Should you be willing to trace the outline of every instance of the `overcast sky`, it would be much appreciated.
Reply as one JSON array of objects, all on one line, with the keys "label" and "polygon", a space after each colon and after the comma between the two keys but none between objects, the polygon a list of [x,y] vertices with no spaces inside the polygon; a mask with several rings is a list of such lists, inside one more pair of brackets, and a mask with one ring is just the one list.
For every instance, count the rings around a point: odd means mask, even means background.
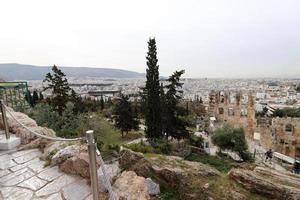
[{"label": "overcast sky", "polygon": [[0,0],[0,63],[13,62],[25,64],[44,65],[77,66],[119,68],[141,72],[145,72],[146,64],[145,56],[147,49],[147,41],[149,37],[155,36],[157,41],[160,70],[161,75],[167,76],[176,69],[186,69],[186,77],[280,77],[287,76],[300,78],[300,0],[294,0],[161,0],[94,0],[17,0]]}]

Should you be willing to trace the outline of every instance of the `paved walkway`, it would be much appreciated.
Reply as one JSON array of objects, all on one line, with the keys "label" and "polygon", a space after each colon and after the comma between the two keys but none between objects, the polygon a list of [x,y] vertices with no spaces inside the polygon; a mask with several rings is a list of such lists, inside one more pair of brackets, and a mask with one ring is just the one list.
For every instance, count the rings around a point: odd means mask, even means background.
[{"label": "paved walkway", "polygon": [[90,200],[92,199],[90,186],[86,183],[87,181],[81,177],[68,175],[60,171],[57,166],[53,167],[44,167],[45,162],[40,160],[41,152],[37,149],[31,149],[33,150],[0,152],[0,200],[73,200]]}]

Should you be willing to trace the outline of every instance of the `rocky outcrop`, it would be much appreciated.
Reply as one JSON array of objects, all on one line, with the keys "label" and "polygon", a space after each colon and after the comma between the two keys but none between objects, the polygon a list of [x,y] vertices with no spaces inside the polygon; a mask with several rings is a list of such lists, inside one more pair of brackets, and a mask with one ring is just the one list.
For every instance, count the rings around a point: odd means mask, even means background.
[{"label": "rocky outcrop", "polygon": [[[119,174],[120,174],[121,170],[120,170],[118,161],[111,164],[104,164],[103,166],[105,170],[107,178],[108,178],[111,183],[113,183]],[[103,168],[99,168],[97,172],[98,172],[98,178],[99,190],[102,192],[106,192],[107,190],[104,185],[104,175],[102,169]]]},{"label": "rocky outcrop", "polygon": [[148,188],[144,177],[137,176],[136,172],[130,171],[125,171],[118,177],[113,186],[113,190],[118,199],[127,200],[149,200],[150,196],[148,192]]},{"label": "rocky outcrop", "polygon": [[[38,133],[44,135],[51,136],[55,136],[55,132],[51,129],[49,129],[44,127],[38,126],[36,122],[25,114],[20,112],[16,112],[12,109],[8,107],[9,112],[11,112],[15,118],[25,126]],[[36,136],[22,126],[15,120],[13,119],[9,113],[7,113],[7,120],[9,128],[9,129],[12,133],[16,134],[16,136],[21,138],[21,143],[23,144],[27,144],[29,143],[36,138]],[[1,118],[0,121],[0,128],[3,129],[3,122]]]},{"label": "rocky outcrop", "polygon": [[59,167],[63,172],[70,174],[79,175],[84,178],[90,178],[89,163],[89,157],[87,153],[79,153],[62,163]]},{"label": "rocky outcrop", "polygon": [[68,146],[60,150],[56,153],[55,154],[51,159],[51,165],[54,165],[61,164],[68,159],[74,157],[74,156],[79,154],[80,152],[84,152],[86,149],[86,147],[78,145],[70,145],[72,146]]},{"label": "rocky outcrop", "polygon": [[200,163],[187,161],[179,157],[173,156],[161,156],[163,155],[152,156],[149,158],[145,158],[143,154],[137,153],[127,149],[123,149],[119,160],[121,168],[131,171],[135,171],[137,175],[142,176],[146,178],[153,177],[161,183],[164,183],[177,189],[184,198],[191,199],[201,199],[200,197],[205,193],[205,189],[203,187],[208,177],[217,177],[221,174],[216,170],[212,169],[212,168]]},{"label": "rocky outcrop", "polygon": [[149,194],[152,195],[156,195],[160,194],[160,188],[159,184],[155,183],[151,178],[147,178],[146,181],[147,186]]},{"label": "rocky outcrop", "polygon": [[229,176],[250,191],[265,195],[271,198],[276,199],[296,200],[300,199],[300,176],[295,174],[282,172],[269,169],[270,168],[256,167],[253,171],[249,170],[241,169],[234,169],[230,171]]}]

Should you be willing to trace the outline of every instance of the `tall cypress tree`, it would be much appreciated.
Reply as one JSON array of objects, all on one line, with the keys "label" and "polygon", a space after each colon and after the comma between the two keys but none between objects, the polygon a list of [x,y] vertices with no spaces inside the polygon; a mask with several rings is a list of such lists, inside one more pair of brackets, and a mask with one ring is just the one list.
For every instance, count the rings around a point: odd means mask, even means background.
[{"label": "tall cypress tree", "polygon": [[101,94],[100,102],[100,106],[101,110],[103,110],[105,106],[103,96]]},{"label": "tall cypress tree", "polygon": [[147,60],[146,78],[146,82],[144,90],[145,96],[144,94],[145,100],[145,123],[146,127],[145,132],[146,135],[150,140],[153,139],[162,137],[161,115],[160,102],[160,93],[159,72],[159,68],[157,56],[157,50],[155,38],[150,38],[148,42],[148,50],[146,58]]},{"label": "tall cypress tree", "polygon": [[38,103],[39,99],[39,98],[38,94],[36,90],[33,91],[32,102],[34,106]]}]

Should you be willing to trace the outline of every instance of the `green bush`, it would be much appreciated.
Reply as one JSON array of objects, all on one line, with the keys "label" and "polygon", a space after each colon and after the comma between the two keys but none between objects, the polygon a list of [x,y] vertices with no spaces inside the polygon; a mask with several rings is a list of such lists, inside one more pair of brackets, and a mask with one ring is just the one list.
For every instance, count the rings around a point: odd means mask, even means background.
[{"label": "green bush", "polygon": [[215,168],[221,172],[226,173],[230,171],[233,166],[233,164],[228,160],[223,159],[216,156],[212,156],[207,154],[197,154],[193,153],[186,157],[186,160],[200,162],[204,164],[207,164]]},{"label": "green bush", "polygon": [[189,143],[193,146],[200,147],[198,148],[203,148],[203,138],[202,136],[198,137],[199,136],[192,135],[189,139]]},{"label": "green bush", "polygon": [[125,145],[125,147],[126,147],[134,151],[144,153],[152,153],[154,152],[152,146],[149,145],[144,143],[145,142],[139,142],[141,143],[137,143]]},{"label": "green bush", "polygon": [[212,137],[212,142],[216,145],[222,150],[229,150],[237,153],[243,161],[252,161],[252,158],[248,150],[248,146],[245,137],[244,130],[241,128],[233,128],[228,125],[225,125],[224,127],[217,129],[215,133]]},{"label": "green bush", "polygon": [[153,140],[151,143],[152,148],[153,146],[154,152],[154,153],[158,153],[167,154],[167,155],[171,153],[172,151],[172,145],[165,139],[156,139],[158,140]]}]

